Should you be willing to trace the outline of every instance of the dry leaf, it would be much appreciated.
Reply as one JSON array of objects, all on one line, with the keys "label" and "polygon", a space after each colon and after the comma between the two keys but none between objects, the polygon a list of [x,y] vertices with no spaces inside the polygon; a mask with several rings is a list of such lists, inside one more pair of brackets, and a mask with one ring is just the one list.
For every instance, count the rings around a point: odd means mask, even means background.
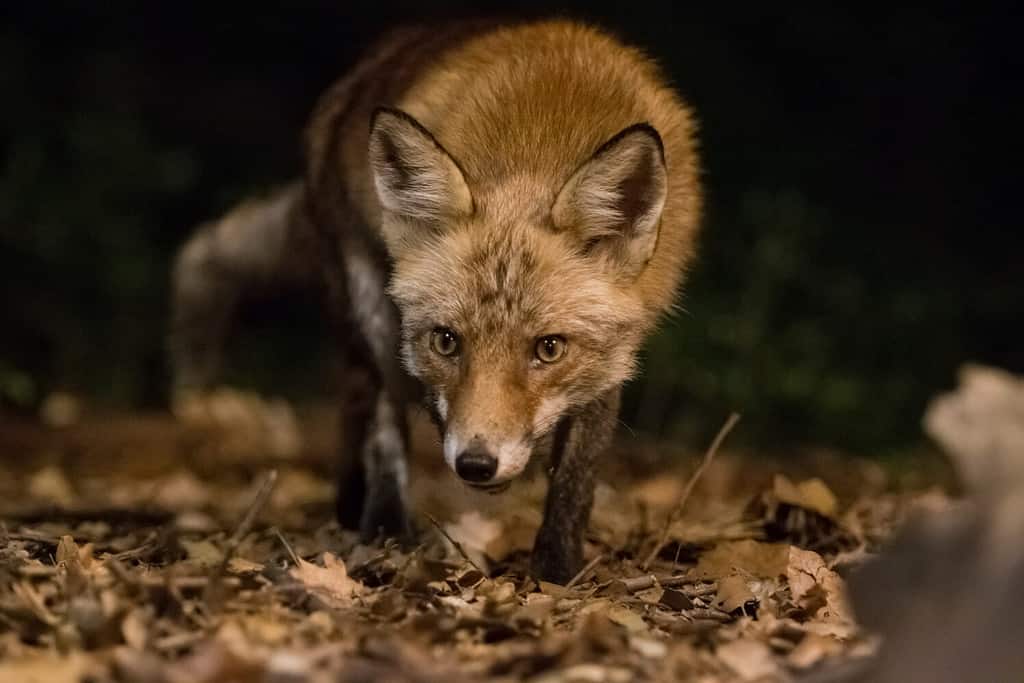
[{"label": "dry leaf", "polygon": [[824,603],[821,607],[815,610],[815,618],[827,622],[854,623],[853,615],[847,599],[845,585],[841,577],[827,566],[820,554],[790,546],[789,551],[789,561],[786,572],[793,601],[802,607],[810,608],[816,596]]},{"label": "dry leaf", "polygon": [[82,654],[73,654],[67,657],[59,657],[46,653],[12,661],[0,662],[0,681],[15,683],[79,683],[87,673],[89,669],[87,658]]},{"label": "dry leaf", "polygon": [[46,466],[30,477],[28,484],[28,491],[31,496],[57,505],[66,507],[71,505],[75,496],[74,491],[65,476],[62,470],[54,466]]},{"label": "dry leaf", "polygon": [[731,612],[742,607],[747,603],[755,599],[754,594],[750,588],[748,579],[738,574],[734,574],[718,580],[717,602],[724,611]]},{"label": "dry leaf", "polygon": [[773,483],[773,491],[777,499],[782,502],[816,511],[823,516],[835,518],[838,508],[838,502],[835,496],[826,484],[819,477],[805,480],[795,485],[782,474],[776,474]]},{"label": "dry leaf", "polygon": [[180,544],[186,552],[188,558],[201,567],[208,568],[218,566],[223,562],[224,556],[223,551],[209,539],[192,540],[184,539],[179,539]]},{"label": "dry leaf", "polygon": [[799,643],[787,656],[787,661],[789,665],[799,669],[807,669],[817,664],[825,658],[841,654],[844,650],[842,643],[838,640],[832,637],[811,633],[807,633]]},{"label": "dry leaf", "polygon": [[324,603],[332,607],[339,608],[349,607],[352,603],[354,597],[363,592],[364,587],[361,583],[349,578],[344,562],[328,552],[324,552],[322,558],[324,566],[322,567],[300,559],[298,566],[290,570],[290,575],[301,582],[309,592],[321,599]]},{"label": "dry leaf", "polygon": [[647,631],[648,627],[642,616],[629,608],[622,605],[613,605],[607,610],[606,615],[611,621],[624,627],[631,633],[637,633]]},{"label": "dry leaf", "polygon": [[232,557],[227,564],[227,569],[230,573],[237,574],[251,574],[260,572],[264,570],[264,565],[241,557]]},{"label": "dry leaf", "polygon": [[144,610],[139,607],[128,612],[123,619],[120,626],[122,636],[126,644],[131,648],[141,651],[145,648],[148,638],[147,617]]},{"label": "dry leaf", "polygon": [[664,589],[660,597],[659,603],[664,606],[676,611],[680,611],[693,608],[693,602],[686,594],[681,591],[669,588],[671,589]]},{"label": "dry leaf", "polygon": [[744,539],[744,540],[723,542],[701,555],[696,568],[696,576],[705,579],[717,579],[739,573],[743,575],[762,578],[773,578],[785,574],[788,564],[788,546],[784,544],[773,544]]},{"label": "dry leaf", "polygon": [[739,676],[742,681],[749,681],[781,680],[782,676],[782,670],[768,646],[761,642],[749,639],[741,639],[718,646],[716,653],[718,658]]},{"label": "dry leaf", "polygon": [[644,657],[654,659],[660,659],[664,658],[668,650],[666,644],[662,641],[644,637],[638,637],[634,636],[629,639],[629,644],[632,650]]},{"label": "dry leaf", "polygon": [[57,428],[66,428],[76,423],[80,420],[82,412],[82,404],[78,397],[67,392],[58,391],[50,394],[44,399],[40,407],[39,414],[43,423],[50,427]]},{"label": "dry leaf", "polygon": [[[152,498],[152,502],[159,506],[174,510],[180,510],[203,507],[211,501],[212,497],[209,487],[189,471],[182,470],[160,480],[155,494]],[[139,491],[135,489],[129,493],[138,496]]]}]

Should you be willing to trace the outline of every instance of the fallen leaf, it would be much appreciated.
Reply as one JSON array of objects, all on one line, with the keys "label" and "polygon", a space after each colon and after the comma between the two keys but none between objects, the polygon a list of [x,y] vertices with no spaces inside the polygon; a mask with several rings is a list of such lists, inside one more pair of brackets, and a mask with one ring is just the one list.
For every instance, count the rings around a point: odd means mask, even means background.
[{"label": "fallen leaf", "polygon": [[[152,502],[158,506],[174,510],[182,510],[203,507],[211,501],[212,497],[209,487],[188,470],[181,470],[159,481],[156,492],[152,497]],[[130,495],[138,495],[138,489],[129,492]]]},{"label": "fallen leaf", "polygon": [[361,583],[349,578],[344,562],[329,552],[324,552],[322,556],[323,567],[311,563],[300,559],[297,567],[290,570],[289,574],[303,584],[308,591],[319,598],[329,606],[339,608],[351,606],[354,597],[363,592],[364,587]]},{"label": "fallen leaf", "polygon": [[185,551],[189,559],[193,561],[201,567],[207,568],[218,566],[223,562],[224,556],[223,551],[209,539],[192,540],[184,539],[180,539],[179,542]]},{"label": "fallen leaf", "polygon": [[827,622],[854,623],[853,614],[848,602],[845,585],[841,577],[835,572],[827,567],[822,557],[817,553],[790,546],[789,551],[789,561],[786,572],[792,598],[795,603],[806,609],[812,608],[816,598],[824,604],[814,610],[814,618]]},{"label": "fallen leaf", "polygon": [[21,683],[78,683],[86,676],[89,669],[86,657],[78,652],[66,657],[58,657],[50,653],[46,653],[13,661],[0,662],[0,681],[7,681]]},{"label": "fallen leaf", "polygon": [[832,637],[811,633],[807,633],[798,644],[787,656],[787,663],[798,669],[807,669],[817,664],[825,658],[841,654],[844,650],[842,643],[838,640]]},{"label": "fallen leaf", "polygon": [[716,652],[717,657],[744,681],[774,680],[780,678],[782,671],[770,649],[766,644],[750,639],[740,639],[719,646]]},{"label": "fallen leaf", "polygon": [[663,590],[659,600],[660,604],[676,611],[691,609],[694,605],[693,601],[681,591],[669,588]]},{"label": "fallen leaf", "polygon": [[723,542],[701,555],[696,568],[696,576],[705,579],[717,579],[739,573],[743,575],[764,578],[772,578],[785,574],[788,563],[788,546],[784,544],[773,544],[744,539],[744,540]]},{"label": "fallen leaf", "polygon": [[28,484],[28,491],[31,496],[57,505],[66,507],[71,505],[75,496],[74,491],[61,469],[54,466],[45,466],[30,477]]},{"label": "fallen leaf", "polygon": [[647,624],[641,615],[625,606],[621,605],[613,605],[606,612],[607,617],[613,622],[622,626],[632,633],[638,633],[648,630]]},{"label": "fallen leaf", "polygon": [[663,641],[645,637],[630,637],[629,644],[632,650],[644,657],[654,659],[661,659],[665,657],[668,649],[666,645]]},{"label": "fallen leaf", "polygon": [[142,608],[135,608],[128,612],[122,620],[120,627],[121,633],[126,645],[135,650],[142,651],[145,647],[148,640],[147,618]]},{"label": "fallen leaf", "polygon": [[230,573],[237,574],[251,574],[263,571],[265,567],[262,563],[254,562],[244,558],[238,557],[232,557],[227,564],[227,569]]},{"label": "fallen leaf", "polygon": [[44,399],[40,407],[40,418],[46,425],[55,428],[66,428],[76,423],[81,419],[82,407],[80,399],[73,394],[58,391],[50,394]]},{"label": "fallen leaf", "polygon": [[779,501],[807,509],[813,510],[824,516],[833,518],[837,515],[838,502],[835,496],[826,484],[819,477],[805,480],[795,485],[782,474],[776,474],[773,483],[773,493]]},{"label": "fallen leaf", "polygon": [[718,580],[717,602],[724,611],[731,612],[742,607],[756,598],[749,586],[748,579],[738,574],[734,574]]}]

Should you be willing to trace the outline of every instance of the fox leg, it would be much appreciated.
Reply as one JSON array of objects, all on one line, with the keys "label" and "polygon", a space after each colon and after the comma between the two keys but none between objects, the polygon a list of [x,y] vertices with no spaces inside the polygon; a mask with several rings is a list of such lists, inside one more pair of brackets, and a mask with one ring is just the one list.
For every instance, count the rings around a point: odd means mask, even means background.
[{"label": "fox leg", "polygon": [[386,293],[387,265],[383,255],[376,253],[357,237],[350,237],[340,248],[351,316],[356,324],[357,330],[349,329],[350,343],[362,362],[350,364],[347,394],[344,398],[343,455],[359,455],[356,467],[340,475],[337,509],[340,523],[349,528],[357,527],[364,539],[371,540],[379,536],[409,538],[411,534],[406,508],[405,495],[407,476],[406,456],[409,430],[405,411],[411,385],[400,364],[398,357],[400,326],[398,311]]},{"label": "fox leg", "polygon": [[281,284],[313,285],[316,281],[310,274],[309,260],[315,261],[315,236],[306,215],[301,184],[294,183],[264,199],[245,201],[220,219],[200,226],[179,252],[174,265],[171,302],[172,316],[169,342],[176,398],[187,392],[208,389],[217,378],[225,338],[240,299],[249,290]]},{"label": "fox leg", "polygon": [[595,471],[598,459],[611,442],[617,420],[621,390],[617,387],[593,402],[580,413],[566,418],[557,426],[552,449],[552,468],[543,521],[535,541],[531,561],[531,572],[535,578],[562,584],[567,583],[581,567],[583,558],[583,541],[592,508],[595,482]]}]

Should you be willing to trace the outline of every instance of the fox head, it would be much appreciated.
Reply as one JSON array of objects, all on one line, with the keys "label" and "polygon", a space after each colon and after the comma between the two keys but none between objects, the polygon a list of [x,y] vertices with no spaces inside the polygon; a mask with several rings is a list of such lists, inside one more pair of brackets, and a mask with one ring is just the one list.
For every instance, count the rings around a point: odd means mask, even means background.
[{"label": "fox head", "polygon": [[395,109],[378,109],[371,125],[369,157],[375,188],[382,211],[382,232],[394,266],[389,292],[402,314],[402,357],[409,372],[425,383],[430,407],[442,431],[445,461],[461,478],[480,488],[499,489],[524,470],[537,443],[563,418],[624,382],[633,373],[636,351],[653,319],[631,286],[653,255],[668,185],[661,136],[649,125],[637,123],[609,139],[567,176],[517,185],[513,180],[497,188],[465,175],[459,162],[414,118]]}]

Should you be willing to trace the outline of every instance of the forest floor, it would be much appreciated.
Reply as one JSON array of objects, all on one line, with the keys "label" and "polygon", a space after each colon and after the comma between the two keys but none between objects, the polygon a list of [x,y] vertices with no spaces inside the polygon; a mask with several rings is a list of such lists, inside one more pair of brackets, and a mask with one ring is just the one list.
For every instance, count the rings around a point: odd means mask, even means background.
[{"label": "forest floor", "polygon": [[526,575],[529,549],[540,518],[545,483],[541,475],[497,496],[471,492],[457,482],[437,455],[435,436],[423,424],[416,427],[411,496],[420,545],[364,544],[334,523],[330,458],[333,420],[328,409],[308,409],[300,414],[301,448],[281,444],[272,426],[224,428],[194,425],[161,414],[75,415],[56,405],[45,423],[10,418],[0,423],[0,681],[143,681],[149,683],[532,680],[537,681],[777,681],[857,665],[876,650],[879,639],[860,627],[847,594],[846,578],[877,551],[912,508],[945,506],[953,477],[938,457],[912,466],[827,453],[740,453],[726,445],[697,478],[706,443],[685,448],[624,437],[603,470],[586,546],[587,567],[567,586],[534,582]]}]

